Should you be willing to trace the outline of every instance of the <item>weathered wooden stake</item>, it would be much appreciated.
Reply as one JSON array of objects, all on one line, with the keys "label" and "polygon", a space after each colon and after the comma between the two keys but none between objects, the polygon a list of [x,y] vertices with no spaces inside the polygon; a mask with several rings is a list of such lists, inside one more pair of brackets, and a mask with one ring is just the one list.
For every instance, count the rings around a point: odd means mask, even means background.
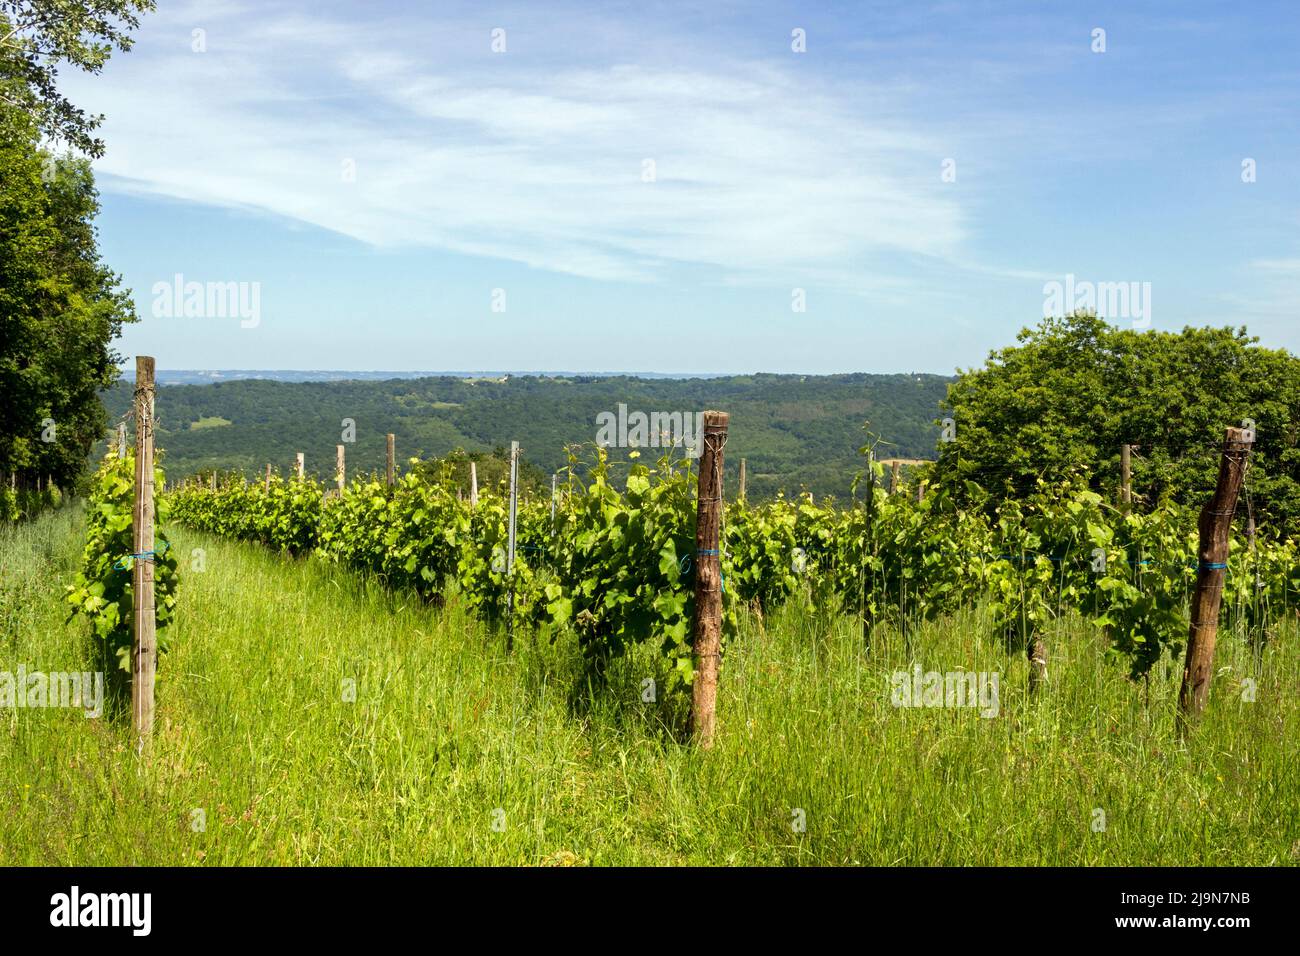
[{"label": "weathered wooden stake", "polygon": [[132,586],[134,621],[132,656],[132,709],[134,730],[141,736],[150,735],[154,721],[154,698],[157,655],[154,576],[154,391],[155,361],[153,357],[137,356],[134,408],[136,436],[133,524],[133,546],[135,554],[132,571]]},{"label": "weathered wooden stake", "polygon": [[210,488],[213,493],[217,490],[217,477],[215,467],[210,476]]},{"label": "weathered wooden stake", "polygon": [[739,478],[739,491],[738,500],[744,502],[746,499],[746,483],[747,473],[746,458],[740,459]]},{"label": "weathered wooden stake", "polygon": [[709,749],[713,745],[716,729],[716,704],[720,659],[722,601],[721,596],[720,530],[722,510],[724,451],[729,425],[729,413],[713,410],[704,412],[704,431],[697,492],[697,515],[695,569],[695,602],[692,639],[693,660],[695,672],[692,690],[691,723],[692,734],[702,748]]},{"label": "weathered wooden stake", "polygon": [[470,461],[470,505],[471,509],[476,508],[478,501],[478,484],[477,479],[476,462]]},{"label": "weathered wooden stake", "polygon": [[1037,693],[1039,687],[1048,681],[1048,653],[1044,639],[1041,633],[1036,630],[1028,636],[1026,652],[1029,667],[1028,682],[1028,689],[1031,694]]},{"label": "weathered wooden stake", "polygon": [[558,493],[557,486],[558,478],[558,474],[553,474],[551,485],[550,520],[552,537],[556,530],[556,524],[555,520],[556,512],[556,505]]},{"label": "weathered wooden stake", "polygon": [[126,424],[123,422],[118,424],[117,428],[118,434],[118,455],[119,459],[125,458],[126,452]]},{"label": "weathered wooden stake", "polygon": [[517,496],[518,492],[517,479],[517,471],[519,452],[519,443],[512,440],[510,452],[509,502],[508,523],[508,546],[506,572],[510,583],[508,599],[507,649],[513,649],[513,623],[514,589],[513,572],[516,544]]},{"label": "weathered wooden stake", "polygon": [[272,467],[270,463],[267,463],[265,467],[264,492],[269,492],[271,477]]},{"label": "weathered wooden stake", "polygon": [[[868,451],[868,475],[864,551],[869,556],[874,556],[874,536],[875,498],[876,479],[874,451]],[[873,570],[869,565],[864,569],[862,586],[863,638],[864,645],[869,647],[874,623],[871,602],[874,585]]]},{"label": "weathered wooden stake", "polygon": [[1132,498],[1131,485],[1131,445],[1124,442],[1121,446],[1120,506],[1125,513],[1131,509]]},{"label": "weathered wooden stake", "polygon": [[336,447],[336,477],[337,489],[340,495],[343,493],[345,486],[345,446],[339,443]]},{"label": "weathered wooden stake", "polygon": [[296,475],[299,480],[303,479],[305,475],[305,464],[304,453],[298,452],[296,455]]},{"label": "weathered wooden stake", "polygon": [[1199,560],[1196,586],[1191,603],[1191,618],[1183,678],[1180,690],[1178,722],[1180,731],[1185,731],[1190,720],[1199,714],[1205,707],[1213,674],[1213,663],[1223,584],[1229,552],[1229,537],[1238,495],[1243,483],[1253,439],[1244,429],[1229,427],[1226,433],[1215,492],[1202,508],[1198,521],[1199,541]]},{"label": "weathered wooden stake", "polygon": [[388,433],[386,437],[387,453],[387,474],[386,472],[387,485],[391,487],[395,484],[396,478],[395,439],[395,433]]},{"label": "weathered wooden stake", "polygon": [[901,469],[901,462],[896,460],[891,463],[891,471],[889,491],[891,496],[896,494],[899,489],[899,485]]}]

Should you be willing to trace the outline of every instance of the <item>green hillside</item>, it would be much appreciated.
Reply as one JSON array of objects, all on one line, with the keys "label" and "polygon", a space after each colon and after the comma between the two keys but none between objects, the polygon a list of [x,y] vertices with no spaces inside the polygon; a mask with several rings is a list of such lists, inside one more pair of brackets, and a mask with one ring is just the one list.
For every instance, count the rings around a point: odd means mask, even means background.
[{"label": "green hillside", "polygon": [[[305,453],[308,472],[329,477],[345,419],[356,421],[356,442],[347,446],[349,472],[383,469],[386,432],[395,433],[399,459],[442,455],[455,448],[487,451],[519,440],[529,461],[549,472],[565,463],[565,444],[595,441],[598,415],[625,404],[631,412],[682,412],[718,408],[733,414],[726,459],[732,474],[742,456],[748,460],[748,489],[754,497],[769,496],[780,490],[845,495],[859,466],[864,421],[889,444],[883,454],[904,458],[934,458],[939,404],[951,379],[931,374],[803,376],[763,374],[706,379],[644,379],[629,377],[466,379],[447,377],[399,380],[290,383],[262,380],[165,387],[158,392],[159,445],[165,449],[169,476],[176,478],[207,468],[238,469],[253,477],[269,462],[282,470],[290,467],[298,450]],[[128,409],[131,384],[122,381],[103,395],[113,421]]]}]

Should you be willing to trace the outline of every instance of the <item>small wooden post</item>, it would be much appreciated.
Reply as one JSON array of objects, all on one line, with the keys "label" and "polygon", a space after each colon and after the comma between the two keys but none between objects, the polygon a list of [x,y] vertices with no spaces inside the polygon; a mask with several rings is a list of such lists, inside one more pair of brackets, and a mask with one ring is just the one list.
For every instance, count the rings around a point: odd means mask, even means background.
[{"label": "small wooden post", "polygon": [[918,480],[916,487],[916,500],[917,504],[921,504],[923,502],[925,493],[925,481]]},{"label": "small wooden post", "polygon": [[1189,720],[1204,710],[1213,673],[1213,663],[1223,583],[1229,551],[1229,534],[1238,496],[1246,471],[1253,438],[1243,429],[1229,427],[1226,432],[1215,491],[1201,510],[1198,523],[1199,539],[1199,558],[1197,580],[1191,603],[1191,620],[1182,683],[1180,688],[1178,721],[1180,730],[1186,731]]},{"label": "small wooden post", "polygon": [[272,467],[270,463],[267,463],[265,467],[264,492],[269,492],[271,477]]},{"label": "small wooden post", "polygon": [[[876,480],[874,450],[870,450],[867,455],[868,459],[868,479],[867,490],[864,553],[874,557],[874,529]],[[863,645],[869,647],[874,623],[871,602],[874,583],[873,570],[869,565],[864,568],[862,586],[863,636]]]},{"label": "small wooden post", "polygon": [[901,462],[895,460],[891,462],[891,471],[889,491],[891,496],[896,494],[899,489],[899,485],[901,469]]},{"label": "small wooden post", "polygon": [[154,720],[154,697],[157,655],[153,550],[154,546],[154,389],[155,361],[153,357],[137,356],[134,406],[136,441],[133,523],[133,543],[135,554],[144,556],[133,558],[132,583],[134,621],[132,657],[132,709],[134,730],[142,737],[151,733]]},{"label": "small wooden post", "polygon": [[720,657],[722,603],[721,594],[720,529],[722,508],[724,451],[729,425],[729,413],[709,410],[704,412],[704,429],[697,490],[697,515],[695,569],[695,603],[692,637],[692,647],[695,671],[692,689],[691,722],[692,734],[702,748],[709,749],[713,745],[716,729],[716,704]]},{"label": "small wooden post", "polygon": [[345,446],[339,443],[336,447],[336,480],[338,493],[341,495],[345,487]]},{"label": "small wooden post", "polygon": [[299,480],[303,479],[305,475],[305,461],[303,452],[298,452],[296,455],[296,475]]},{"label": "small wooden post", "polygon": [[552,536],[554,536],[556,529],[555,519],[556,515],[556,506],[558,494],[558,490],[557,486],[558,480],[558,473],[552,475],[551,487],[550,518]]},{"label": "small wooden post", "polygon": [[478,501],[478,484],[477,479],[476,462],[470,461],[470,505],[471,509],[476,508]]},{"label": "small wooden post", "polygon": [[124,422],[120,422],[117,427],[118,435],[118,456],[120,460],[126,457],[126,426]]},{"label": "small wooden post", "polygon": [[216,492],[217,488],[217,477],[215,467],[210,476],[210,488],[212,492]]},{"label": "small wooden post", "polygon": [[519,453],[519,443],[512,440],[510,452],[509,506],[508,519],[508,546],[506,571],[510,584],[508,600],[507,642],[508,650],[513,644],[513,618],[514,596],[513,570],[516,550],[517,489],[517,469]]},{"label": "small wooden post", "polygon": [[387,465],[386,482],[389,487],[395,485],[396,475],[395,444],[395,433],[388,433],[386,437],[387,453]]},{"label": "small wooden post", "polygon": [[1122,511],[1127,512],[1131,509],[1132,496],[1131,487],[1131,445],[1124,442],[1121,446],[1120,506]]},{"label": "small wooden post", "polygon": [[746,485],[747,471],[746,458],[740,459],[739,478],[739,489],[738,500],[742,502],[746,501]]}]

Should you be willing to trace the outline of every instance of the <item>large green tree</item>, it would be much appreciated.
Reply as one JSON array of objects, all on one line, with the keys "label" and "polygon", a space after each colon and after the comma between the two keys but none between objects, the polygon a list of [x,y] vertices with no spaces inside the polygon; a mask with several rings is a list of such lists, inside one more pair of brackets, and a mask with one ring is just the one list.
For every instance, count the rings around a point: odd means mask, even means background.
[{"label": "large green tree", "polygon": [[16,472],[30,483],[47,475],[66,486],[80,471],[90,447],[105,425],[105,415],[97,393],[116,379],[118,357],[110,348],[123,323],[136,320],[133,308],[118,279],[99,259],[94,221],[100,207],[88,161],[71,155],[60,158],[45,144],[60,140],[93,155],[103,147],[91,134],[98,121],[78,111],[59,95],[54,85],[60,62],[97,71],[113,46],[128,46],[124,30],[135,24],[133,12],[149,7],[144,2],[73,2],[69,0],[0,1],[0,473]]},{"label": "large green tree", "polygon": [[944,414],[955,421],[954,441],[939,443],[940,455],[932,477],[959,490],[968,479],[1001,496],[1023,496],[1041,478],[1053,481],[1079,479],[1112,498],[1118,492],[1121,443],[1136,444],[1132,484],[1140,506],[1168,500],[1199,504],[1212,490],[1224,428],[1254,421],[1256,436],[1249,479],[1250,502],[1259,521],[1287,534],[1300,531],[1300,359],[1285,351],[1264,348],[1242,328],[1185,328],[1179,333],[1120,329],[1089,313],[1049,319],[1019,334],[1018,344],[993,352],[982,368],[964,371],[949,388]]}]

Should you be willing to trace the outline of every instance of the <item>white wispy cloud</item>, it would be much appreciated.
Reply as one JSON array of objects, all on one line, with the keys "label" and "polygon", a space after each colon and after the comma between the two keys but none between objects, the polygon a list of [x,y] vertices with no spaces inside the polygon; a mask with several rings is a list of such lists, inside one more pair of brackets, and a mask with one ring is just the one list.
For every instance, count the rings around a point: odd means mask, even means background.
[{"label": "white wispy cloud", "polygon": [[[196,10],[172,11],[147,22],[135,51],[115,59],[103,76],[71,86],[76,98],[106,115],[107,157],[98,165],[108,187],[202,203],[255,209],[330,230],[378,247],[417,245],[520,262],[542,269],[610,280],[653,280],[675,262],[714,268],[722,281],[809,275],[850,287],[870,282],[873,257],[955,257],[964,236],[964,218],[955,193],[941,187],[938,168],[947,146],[866,89],[825,89],[794,65],[713,59],[708,67],[667,62],[585,62],[559,67],[512,53],[490,55],[487,31],[458,24],[458,33],[482,36],[475,56],[420,49],[407,23],[356,22],[208,5]],[[191,28],[206,29],[207,53],[190,52]],[[356,164],[356,182],[343,182],[343,163]],[[646,159],[654,161],[655,182],[641,181]]]}]

